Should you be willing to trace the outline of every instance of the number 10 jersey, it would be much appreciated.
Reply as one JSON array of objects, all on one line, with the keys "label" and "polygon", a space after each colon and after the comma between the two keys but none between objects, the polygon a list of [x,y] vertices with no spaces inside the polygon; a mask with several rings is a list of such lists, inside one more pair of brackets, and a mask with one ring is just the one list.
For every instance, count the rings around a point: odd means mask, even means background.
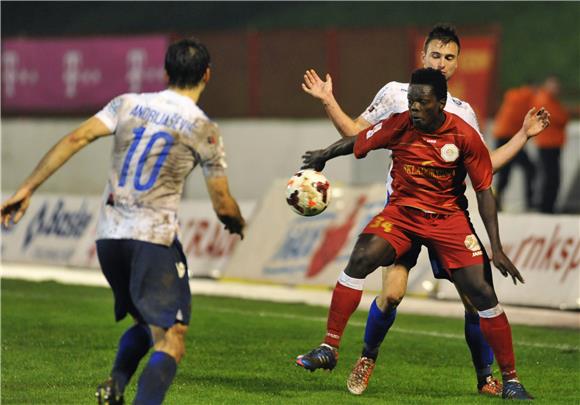
[{"label": "number 10 jersey", "polygon": [[199,164],[206,178],[224,176],[226,165],[222,140],[217,127],[192,100],[171,90],[166,90],[157,93],[125,94],[114,99],[96,115],[114,134],[112,165],[103,198],[103,202],[97,227],[97,239],[133,239],[170,246],[178,233],[177,212],[185,181],[190,172]]}]

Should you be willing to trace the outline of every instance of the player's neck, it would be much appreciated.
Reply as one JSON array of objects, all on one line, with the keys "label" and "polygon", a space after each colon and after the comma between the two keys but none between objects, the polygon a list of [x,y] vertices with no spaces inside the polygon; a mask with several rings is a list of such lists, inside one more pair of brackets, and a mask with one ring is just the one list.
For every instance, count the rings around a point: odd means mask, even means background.
[{"label": "player's neck", "polygon": [[169,87],[168,89],[181,95],[191,99],[193,102],[197,104],[201,94],[206,86],[200,84],[200,85],[190,88]]}]

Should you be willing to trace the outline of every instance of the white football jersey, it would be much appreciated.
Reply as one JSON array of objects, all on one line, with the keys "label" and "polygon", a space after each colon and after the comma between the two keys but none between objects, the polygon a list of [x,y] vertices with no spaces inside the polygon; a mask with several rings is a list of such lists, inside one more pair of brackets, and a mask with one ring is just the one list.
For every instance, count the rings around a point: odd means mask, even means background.
[{"label": "white football jersey", "polygon": [[97,228],[97,239],[134,239],[169,246],[177,236],[178,230],[177,212],[186,178],[196,165],[201,165],[205,177],[224,176],[226,166],[222,140],[217,127],[192,100],[171,90],[166,90],[157,93],[125,94],[114,99],[95,115],[114,133],[113,161],[103,198],[103,203]]},{"label": "white football jersey", "polygon": [[[390,117],[392,114],[404,112],[408,110],[408,100],[407,96],[409,83],[392,82],[388,83],[380,89],[369,106],[360,116],[373,125]],[[467,102],[454,98],[448,91],[446,104],[444,110],[457,115],[477,131],[481,138],[484,139],[479,127],[476,116],[471,106]],[[391,163],[389,167],[387,175],[387,200],[392,191]]]}]

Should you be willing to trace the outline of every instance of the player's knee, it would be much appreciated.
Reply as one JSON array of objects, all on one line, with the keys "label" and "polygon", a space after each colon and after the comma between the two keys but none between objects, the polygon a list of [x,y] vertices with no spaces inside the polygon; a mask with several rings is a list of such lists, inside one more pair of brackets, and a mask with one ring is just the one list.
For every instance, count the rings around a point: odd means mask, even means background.
[{"label": "player's knee", "polygon": [[404,291],[403,293],[395,291],[386,291],[381,293],[381,303],[383,304],[383,308],[379,306],[383,311],[396,309],[401,302],[404,296]]},{"label": "player's knee", "polygon": [[185,354],[185,338],[187,330],[187,326],[182,324],[177,323],[172,326],[165,334],[164,339],[155,345],[156,350],[165,352],[171,356],[179,363]]},{"label": "player's knee", "polygon": [[351,277],[356,278],[364,278],[377,268],[376,261],[362,250],[358,250],[353,252],[351,256],[348,264],[345,273]]}]

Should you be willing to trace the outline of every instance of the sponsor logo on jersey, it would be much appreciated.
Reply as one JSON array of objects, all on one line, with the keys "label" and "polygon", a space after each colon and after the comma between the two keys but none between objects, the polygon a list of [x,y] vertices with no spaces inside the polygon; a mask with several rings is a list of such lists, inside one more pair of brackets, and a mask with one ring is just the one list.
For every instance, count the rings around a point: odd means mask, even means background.
[{"label": "sponsor logo on jersey", "polygon": [[452,162],[456,160],[459,156],[459,150],[456,145],[452,144],[445,144],[441,149],[441,156],[445,162]]},{"label": "sponsor logo on jersey", "polygon": [[[466,248],[473,252],[481,252],[481,248],[478,241],[476,236],[474,234],[471,234],[467,235],[464,241]],[[473,256],[477,256],[475,253]]]},{"label": "sponsor logo on jersey", "polygon": [[425,141],[432,144],[436,144],[437,141],[434,139],[428,139]]},{"label": "sponsor logo on jersey", "polygon": [[182,262],[175,263],[175,264],[178,275],[179,278],[183,278],[185,274],[186,270],[185,264]]},{"label": "sponsor logo on jersey", "polygon": [[481,250],[480,251],[474,252],[472,253],[472,257],[475,257],[480,256],[484,253]]}]

